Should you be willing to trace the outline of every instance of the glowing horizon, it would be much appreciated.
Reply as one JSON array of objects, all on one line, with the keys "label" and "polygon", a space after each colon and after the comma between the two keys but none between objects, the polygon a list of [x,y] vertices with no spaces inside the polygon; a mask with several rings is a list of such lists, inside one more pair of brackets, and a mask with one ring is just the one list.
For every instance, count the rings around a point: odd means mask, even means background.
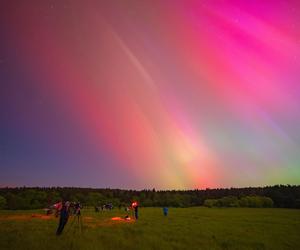
[{"label": "glowing horizon", "polygon": [[267,1],[171,1],[65,1],[7,2],[1,3],[0,49],[1,99],[1,130],[0,185],[19,186],[81,186],[144,189],[190,189],[199,188],[261,186],[279,184],[300,184],[300,71],[300,2],[291,0],[271,3]]}]

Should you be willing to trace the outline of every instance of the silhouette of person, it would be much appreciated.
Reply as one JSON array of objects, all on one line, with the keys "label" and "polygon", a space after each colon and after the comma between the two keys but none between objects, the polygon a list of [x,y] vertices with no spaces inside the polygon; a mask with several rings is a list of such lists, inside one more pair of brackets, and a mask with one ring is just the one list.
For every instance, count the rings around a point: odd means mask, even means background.
[{"label": "silhouette of person", "polygon": [[68,201],[64,203],[60,211],[60,216],[59,225],[56,232],[56,235],[61,235],[62,232],[64,228],[68,221],[69,215],[69,205],[70,205]]},{"label": "silhouette of person", "polygon": [[168,208],[167,207],[163,207],[163,212],[164,216],[167,216],[168,214]]}]

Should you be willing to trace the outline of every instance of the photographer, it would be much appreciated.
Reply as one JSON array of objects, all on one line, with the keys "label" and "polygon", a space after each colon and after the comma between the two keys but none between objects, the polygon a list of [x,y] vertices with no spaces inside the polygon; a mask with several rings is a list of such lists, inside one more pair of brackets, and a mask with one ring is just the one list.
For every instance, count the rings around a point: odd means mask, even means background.
[{"label": "photographer", "polygon": [[62,232],[64,228],[68,221],[69,215],[69,210],[70,204],[68,201],[66,202],[62,205],[62,207],[60,211],[60,216],[59,225],[56,232],[56,235],[61,235]]},{"label": "photographer", "polygon": [[80,216],[81,214],[81,206],[80,202],[76,202],[78,203],[75,203],[74,208],[74,215]]},{"label": "photographer", "polygon": [[138,202],[134,201],[136,202],[133,202],[131,206],[134,211],[134,216],[137,221],[138,217],[138,209],[139,207]]}]

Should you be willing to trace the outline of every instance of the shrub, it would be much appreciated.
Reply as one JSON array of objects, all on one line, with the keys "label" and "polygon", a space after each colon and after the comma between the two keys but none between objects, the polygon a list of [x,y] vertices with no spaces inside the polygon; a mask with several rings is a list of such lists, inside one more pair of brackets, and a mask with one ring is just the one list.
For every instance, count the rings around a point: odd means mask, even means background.
[{"label": "shrub", "polygon": [[5,208],[7,203],[6,199],[2,196],[0,196],[0,209],[4,209]]},{"label": "shrub", "polygon": [[220,199],[220,203],[221,207],[239,207],[238,198],[234,196],[228,196],[224,197]]},{"label": "shrub", "polygon": [[217,201],[219,200],[215,199],[206,199],[204,202],[204,206],[209,207],[213,207],[217,206]]},{"label": "shrub", "polygon": [[273,207],[274,205],[274,203],[272,199],[268,197],[261,197],[263,200],[263,207]]},{"label": "shrub", "polygon": [[234,196],[226,196],[220,199],[209,199],[205,200],[204,205],[204,206],[209,207],[251,207],[256,208],[269,207],[273,207],[274,204],[272,199],[268,197],[260,196],[249,196],[243,197],[240,199]]}]

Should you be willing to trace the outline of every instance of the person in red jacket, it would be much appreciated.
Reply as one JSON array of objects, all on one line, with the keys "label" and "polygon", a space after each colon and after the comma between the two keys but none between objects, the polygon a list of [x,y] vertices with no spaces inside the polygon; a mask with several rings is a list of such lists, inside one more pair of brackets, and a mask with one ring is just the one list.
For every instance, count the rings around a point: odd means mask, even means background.
[{"label": "person in red jacket", "polygon": [[63,202],[61,201],[59,202],[54,204],[53,207],[55,210],[55,217],[59,217],[58,216],[62,208],[63,204]]}]

